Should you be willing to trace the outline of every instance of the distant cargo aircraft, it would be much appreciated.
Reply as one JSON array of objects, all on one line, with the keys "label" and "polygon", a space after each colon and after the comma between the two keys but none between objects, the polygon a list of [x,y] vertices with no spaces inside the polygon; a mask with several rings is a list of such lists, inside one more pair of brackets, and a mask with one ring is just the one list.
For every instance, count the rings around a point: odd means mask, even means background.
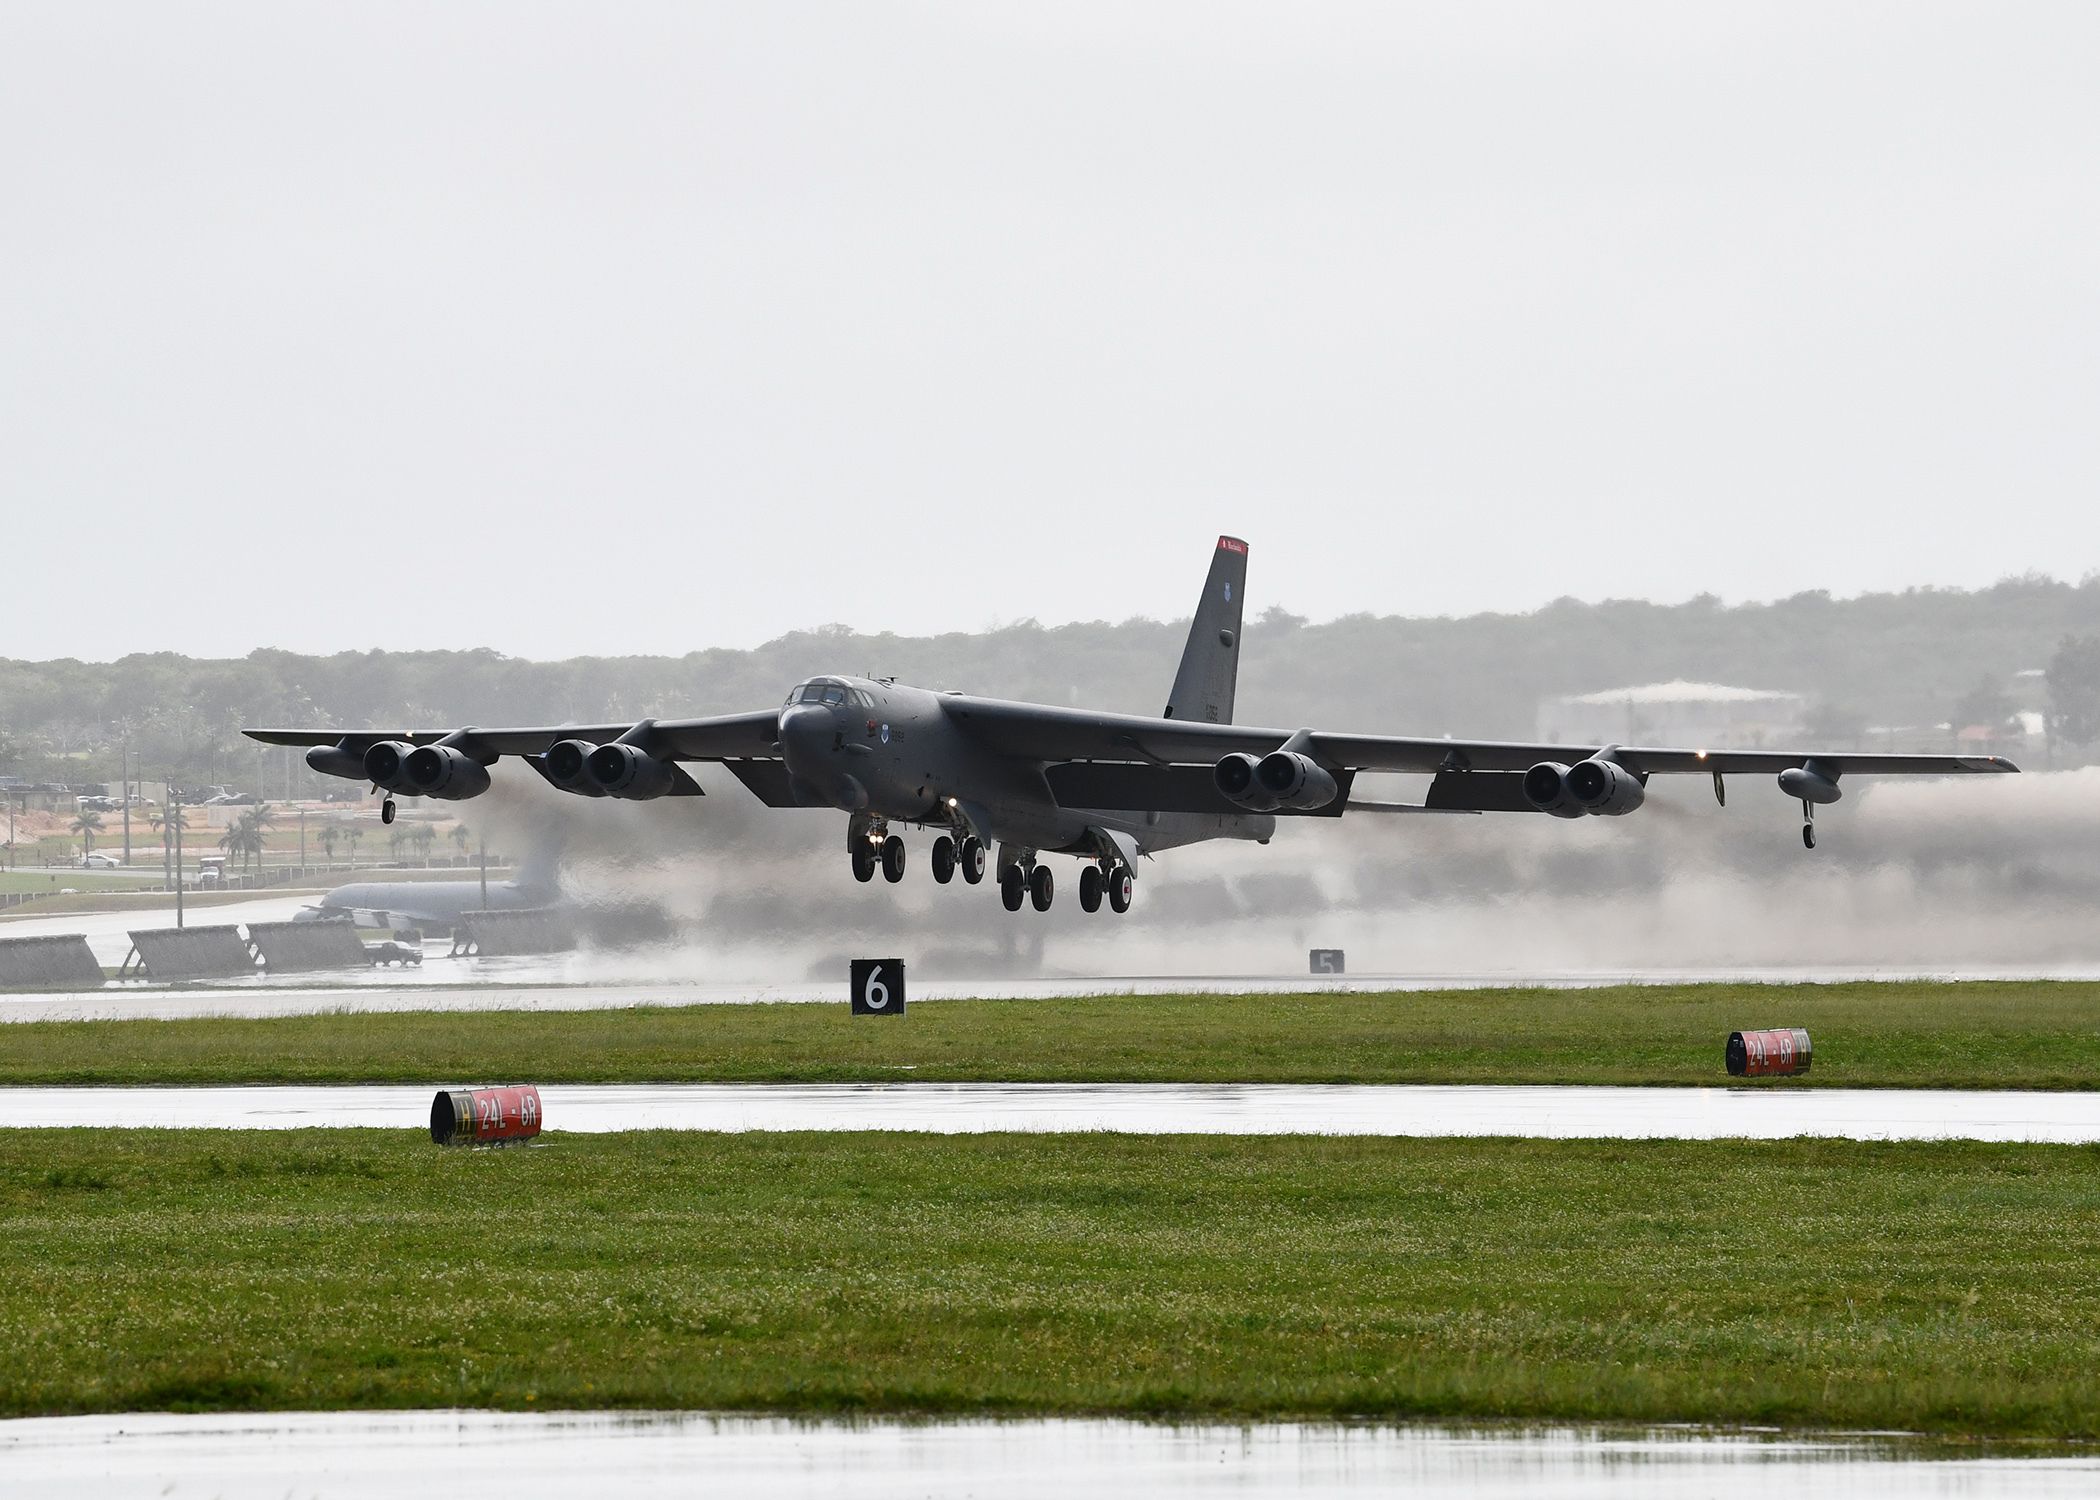
[{"label": "distant cargo aircraft", "polygon": [[350,918],[359,926],[403,930],[454,931],[462,927],[467,912],[537,910],[557,905],[562,899],[551,865],[540,865],[523,870],[517,879],[483,883],[478,880],[356,882],[337,887],[294,917],[299,921]]},{"label": "distant cargo aircraft", "polygon": [[[1814,848],[1814,807],[1839,800],[1841,776],[2014,772],[2002,757],[1553,745],[1242,727],[1232,723],[1248,550],[1241,539],[1220,537],[1164,713],[1156,718],[1012,702],[905,686],[888,679],[822,675],[796,685],[779,708],[726,716],[623,724],[430,732],[247,730],[263,744],[306,746],[313,770],[373,784],[390,823],[396,795],[465,800],[489,789],[489,765],[517,755],[556,788],[575,795],[639,800],[703,794],[682,763],[719,762],[770,808],[832,808],[849,813],[847,849],[856,879],[902,879],[907,851],[893,824],[940,830],[929,859],[936,881],[981,882],[994,843],[998,886],[1007,909],[1052,906],[1051,853],[1078,857],[1080,905],[1128,910],[1136,857],[1215,838],[1269,841],[1278,816],[1338,816],[1347,811],[1434,813],[1533,811],[1564,818],[1625,815],[1641,807],[1651,775],[1708,774],[1725,802],[1724,775],[1765,773],[1804,808],[1803,843]],[[1366,771],[1431,774],[1422,805],[1351,800],[1353,778]]]}]

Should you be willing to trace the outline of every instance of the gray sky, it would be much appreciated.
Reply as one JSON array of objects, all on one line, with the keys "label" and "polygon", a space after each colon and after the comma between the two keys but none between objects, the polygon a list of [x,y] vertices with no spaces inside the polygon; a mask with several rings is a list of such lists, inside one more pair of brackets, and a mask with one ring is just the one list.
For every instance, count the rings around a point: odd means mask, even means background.
[{"label": "gray sky", "polygon": [[1251,600],[1315,616],[1529,608],[1559,595],[1753,598],[2100,568],[2100,6],[1401,6],[1395,5],[40,5],[0,2],[0,653],[16,656],[485,645],[532,657],[741,645],[828,620],[909,632],[1187,611],[1218,530],[1253,542]]}]

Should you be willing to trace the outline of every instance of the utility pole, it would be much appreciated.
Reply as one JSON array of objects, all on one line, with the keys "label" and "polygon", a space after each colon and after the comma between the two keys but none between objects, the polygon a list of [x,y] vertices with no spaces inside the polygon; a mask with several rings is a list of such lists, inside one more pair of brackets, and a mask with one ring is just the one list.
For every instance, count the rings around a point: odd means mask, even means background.
[{"label": "utility pole", "polygon": [[120,795],[123,800],[124,863],[128,869],[132,859],[131,810],[130,786],[128,778],[128,745],[120,753]]},{"label": "utility pole", "polygon": [[170,782],[167,788],[166,816],[170,819],[173,831],[174,867],[174,883],[176,899],[176,918],[178,931],[184,927],[182,824],[179,797]]},{"label": "utility pole", "polygon": [[481,907],[485,912],[488,908],[487,855],[485,833],[479,839],[480,889]]},{"label": "utility pole", "polygon": [[299,864],[303,873],[307,861],[306,832],[306,824],[307,810],[302,806],[299,810],[299,823],[300,853]]}]

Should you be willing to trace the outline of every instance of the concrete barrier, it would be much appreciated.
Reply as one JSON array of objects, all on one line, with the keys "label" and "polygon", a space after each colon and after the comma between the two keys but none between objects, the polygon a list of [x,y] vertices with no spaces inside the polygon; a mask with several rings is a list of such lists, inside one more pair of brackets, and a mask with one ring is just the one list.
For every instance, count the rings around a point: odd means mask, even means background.
[{"label": "concrete barrier", "polygon": [[253,972],[256,966],[254,954],[238,927],[227,925],[134,931],[129,934],[134,948],[121,973],[136,972],[146,978],[165,981],[229,977]]},{"label": "concrete barrier", "polygon": [[272,975],[300,971],[369,967],[370,960],[352,922],[346,919],[308,921],[258,922],[247,924],[249,939],[264,968]]},{"label": "concrete barrier", "polygon": [[565,951],[576,946],[578,934],[571,914],[553,907],[517,910],[464,912],[454,935],[454,955],[499,956]]},{"label": "concrete barrier", "polygon": [[58,936],[0,939],[0,990],[99,988],[105,982],[103,972],[82,934]]}]

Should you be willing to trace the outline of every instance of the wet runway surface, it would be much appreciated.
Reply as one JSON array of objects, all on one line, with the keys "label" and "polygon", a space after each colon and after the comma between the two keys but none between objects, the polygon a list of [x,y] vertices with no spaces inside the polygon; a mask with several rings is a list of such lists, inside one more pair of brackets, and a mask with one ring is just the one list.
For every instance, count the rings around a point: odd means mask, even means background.
[{"label": "wet runway surface", "polygon": [[[584,1010],[752,1003],[845,1003],[847,992],[844,965],[836,980],[698,982],[570,979],[574,957],[523,956],[491,959],[431,958],[409,978],[397,968],[274,980],[266,976],[226,984],[116,985],[93,991],[0,995],[0,1021],[171,1019],[223,1016],[252,1018],[337,1012]],[[1734,982],[1775,984],[1954,979],[2039,980],[2100,978],[2086,970],[2043,968],[1944,972],[1806,967],[1802,968],[1685,971],[1381,973],[1341,977],[1304,975],[1066,975],[1024,979],[911,979],[912,1003],[963,998],[1026,1000],[1105,995],[1374,993],[1496,988],[1584,989],[1604,986]]]},{"label": "wet runway surface", "polygon": [[2054,1497],[2091,1494],[2100,1484],[2100,1457],[1959,1457],[1885,1438],[1790,1438],[1677,1430],[1615,1432],[1576,1428],[1512,1431],[1334,1425],[1155,1425],[1113,1420],[818,1423],[759,1417],[414,1412],[235,1416],[127,1415],[0,1422],[0,1466],[9,1496],[219,1496],[231,1500],[384,1495],[413,1500],[527,1488],[533,1495],[745,1495],[893,1500],[930,1494],[999,1496],[1001,1500],[1138,1495],[1526,1497],[1767,1497],[1777,1486],[1796,1496]]},{"label": "wet runway surface", "polygon": [[[893,1130],[944,1133],[1102,1131],[1174,1134],[1327,1134],[1405,1137],[1502,1136],[1545,1138],[1775,1139],[1804,1136],[1872,1140],[1960,1139],[2060,1143],[2100,1142],[2100,1093],[1800,1089],[1769,1085],[1723,1088],[1456,1085],[900,1084],[854,1085],[553,1085],[540,1089],[548,1130],[593,1133],[638,1129],[717,1131]],[[91,1126],[262,1129],[321,1127],[425,1128],[436,1082],[429,1086],[126,1088],[0,1088],[0,1127]]]}]

